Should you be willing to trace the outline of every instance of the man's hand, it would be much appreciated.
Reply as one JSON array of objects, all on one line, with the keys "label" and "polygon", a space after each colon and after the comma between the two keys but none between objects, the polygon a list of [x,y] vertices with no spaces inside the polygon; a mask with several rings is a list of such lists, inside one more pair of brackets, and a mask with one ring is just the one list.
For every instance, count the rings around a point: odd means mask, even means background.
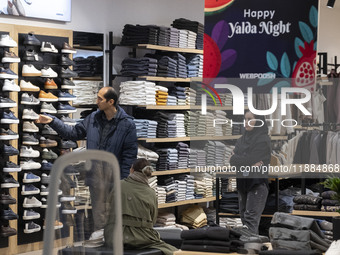
[{"label": "man's hand", "polygon": [[35,121],[36,123],[47,124],[51,122],[52,122],[53,118],[50,117],[46,115],[40,114],[39,117],[40,118]]}]

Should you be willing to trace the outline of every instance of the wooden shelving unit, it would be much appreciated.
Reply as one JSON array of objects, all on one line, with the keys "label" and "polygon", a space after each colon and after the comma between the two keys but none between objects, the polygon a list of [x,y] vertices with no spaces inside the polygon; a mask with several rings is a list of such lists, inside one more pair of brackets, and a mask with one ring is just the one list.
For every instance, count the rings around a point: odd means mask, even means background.
[{"label": "wooden shelving unit", "polygon": [[179,48],[164,46],[148,44],[138,44],[136,48],[144,49],[157,50],[166,51],[175,52],[188,53],[199,54],[203,54],[203,50],[196,49],[184,48]]},{"label": "wooden shelving unit", "polygon": [[187,169],[180,169],[172,170],[160,171],[156,171],[152,173],[152,176],[156,176],[169,175],[175,174],[190,173],[191,169],[189,168]]},{"label": "wooden shelving unit", "polygon": [[166,208],[178,206],[190,204],[202,203],[214,201],[217,199],[213,196],[214,197],[209,197],[200,199],[196,199],[180,201],[171,203],[159,204],[158,203],[158,207],[159,209],[163,208]]},{"label": "wooden shelving unit", "polygon": [[101,51],[102,53],[103,49],[101,46],[82,46],[74,44],[73,47],[73,48],[82,50],[97,51]]},{"label": "wooden shelving unit", "polygon": [[293,210],[292,213],[292,215],[306,216],[310,216],[327,217],[332,217],[339,216],[339,213],[337,212],[332,212],[316,211],[311,211],[297,210]]}]

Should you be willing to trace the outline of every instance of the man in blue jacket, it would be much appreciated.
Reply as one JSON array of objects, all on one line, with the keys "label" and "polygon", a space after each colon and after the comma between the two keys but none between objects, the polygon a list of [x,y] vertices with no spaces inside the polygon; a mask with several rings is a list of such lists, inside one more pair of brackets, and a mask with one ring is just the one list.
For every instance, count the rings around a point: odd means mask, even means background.
[{"label": "man in blue jacket", "polygon": [[[87,149],[94,149],[107,151],[112,153],[116,156],[120,166],[121,179],[125,178],[129,175],[130,169],[137,156],[137,143],[136,128],[132,117],[127,114],[121,107],[117,105],[118,97],[116,91],[111,87],[104,87],[97,93],[97,100],[98,110],[92,113],[81,122],[74,126],[69,126],[54,116],[40,115],[37,123],[49,124],[62,138],[73,140],[81,140],[86,138],[87,142]],[[99,231],[100,234],[105,225],[108,214],[107,209],[109,208],[107,204],[106,199],[112,188],[113,178],[111,170],[99,163],[88,173],[87,180],[90,190],[95,232]]]}]

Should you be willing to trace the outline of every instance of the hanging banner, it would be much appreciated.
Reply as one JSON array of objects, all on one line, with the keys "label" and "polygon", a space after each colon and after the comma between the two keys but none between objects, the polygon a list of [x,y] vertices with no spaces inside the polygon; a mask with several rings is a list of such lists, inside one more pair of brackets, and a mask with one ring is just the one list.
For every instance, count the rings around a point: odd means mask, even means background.
[{"label": "hanging banner", "polygon": [[287,0],[283,1],[263,0],[205,0],[205,24],[204,47],[204,65],[203,76],[209,83],[215,79],[219,80],[228,79],[236,80],[240,88],[253,87],[256,92],[268,92],[274,87],[287,87],[312,88],[316,80],[316,56],[318,13],[318,0]]}]

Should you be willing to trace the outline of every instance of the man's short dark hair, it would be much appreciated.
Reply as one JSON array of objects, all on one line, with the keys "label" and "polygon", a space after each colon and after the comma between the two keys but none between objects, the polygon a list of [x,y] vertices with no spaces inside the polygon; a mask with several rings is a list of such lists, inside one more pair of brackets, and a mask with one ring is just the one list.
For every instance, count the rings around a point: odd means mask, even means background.
[{"label": "man's short dark hair", "polygon": [[105,97],[106,101],[108,101],[112,99],[114,100],[114,106],[116,107],[118,100],[118,96],[115,90],[113,89],[115,88],[109,87],[108,88],[105,94],[104,95],[104,99]]}]

